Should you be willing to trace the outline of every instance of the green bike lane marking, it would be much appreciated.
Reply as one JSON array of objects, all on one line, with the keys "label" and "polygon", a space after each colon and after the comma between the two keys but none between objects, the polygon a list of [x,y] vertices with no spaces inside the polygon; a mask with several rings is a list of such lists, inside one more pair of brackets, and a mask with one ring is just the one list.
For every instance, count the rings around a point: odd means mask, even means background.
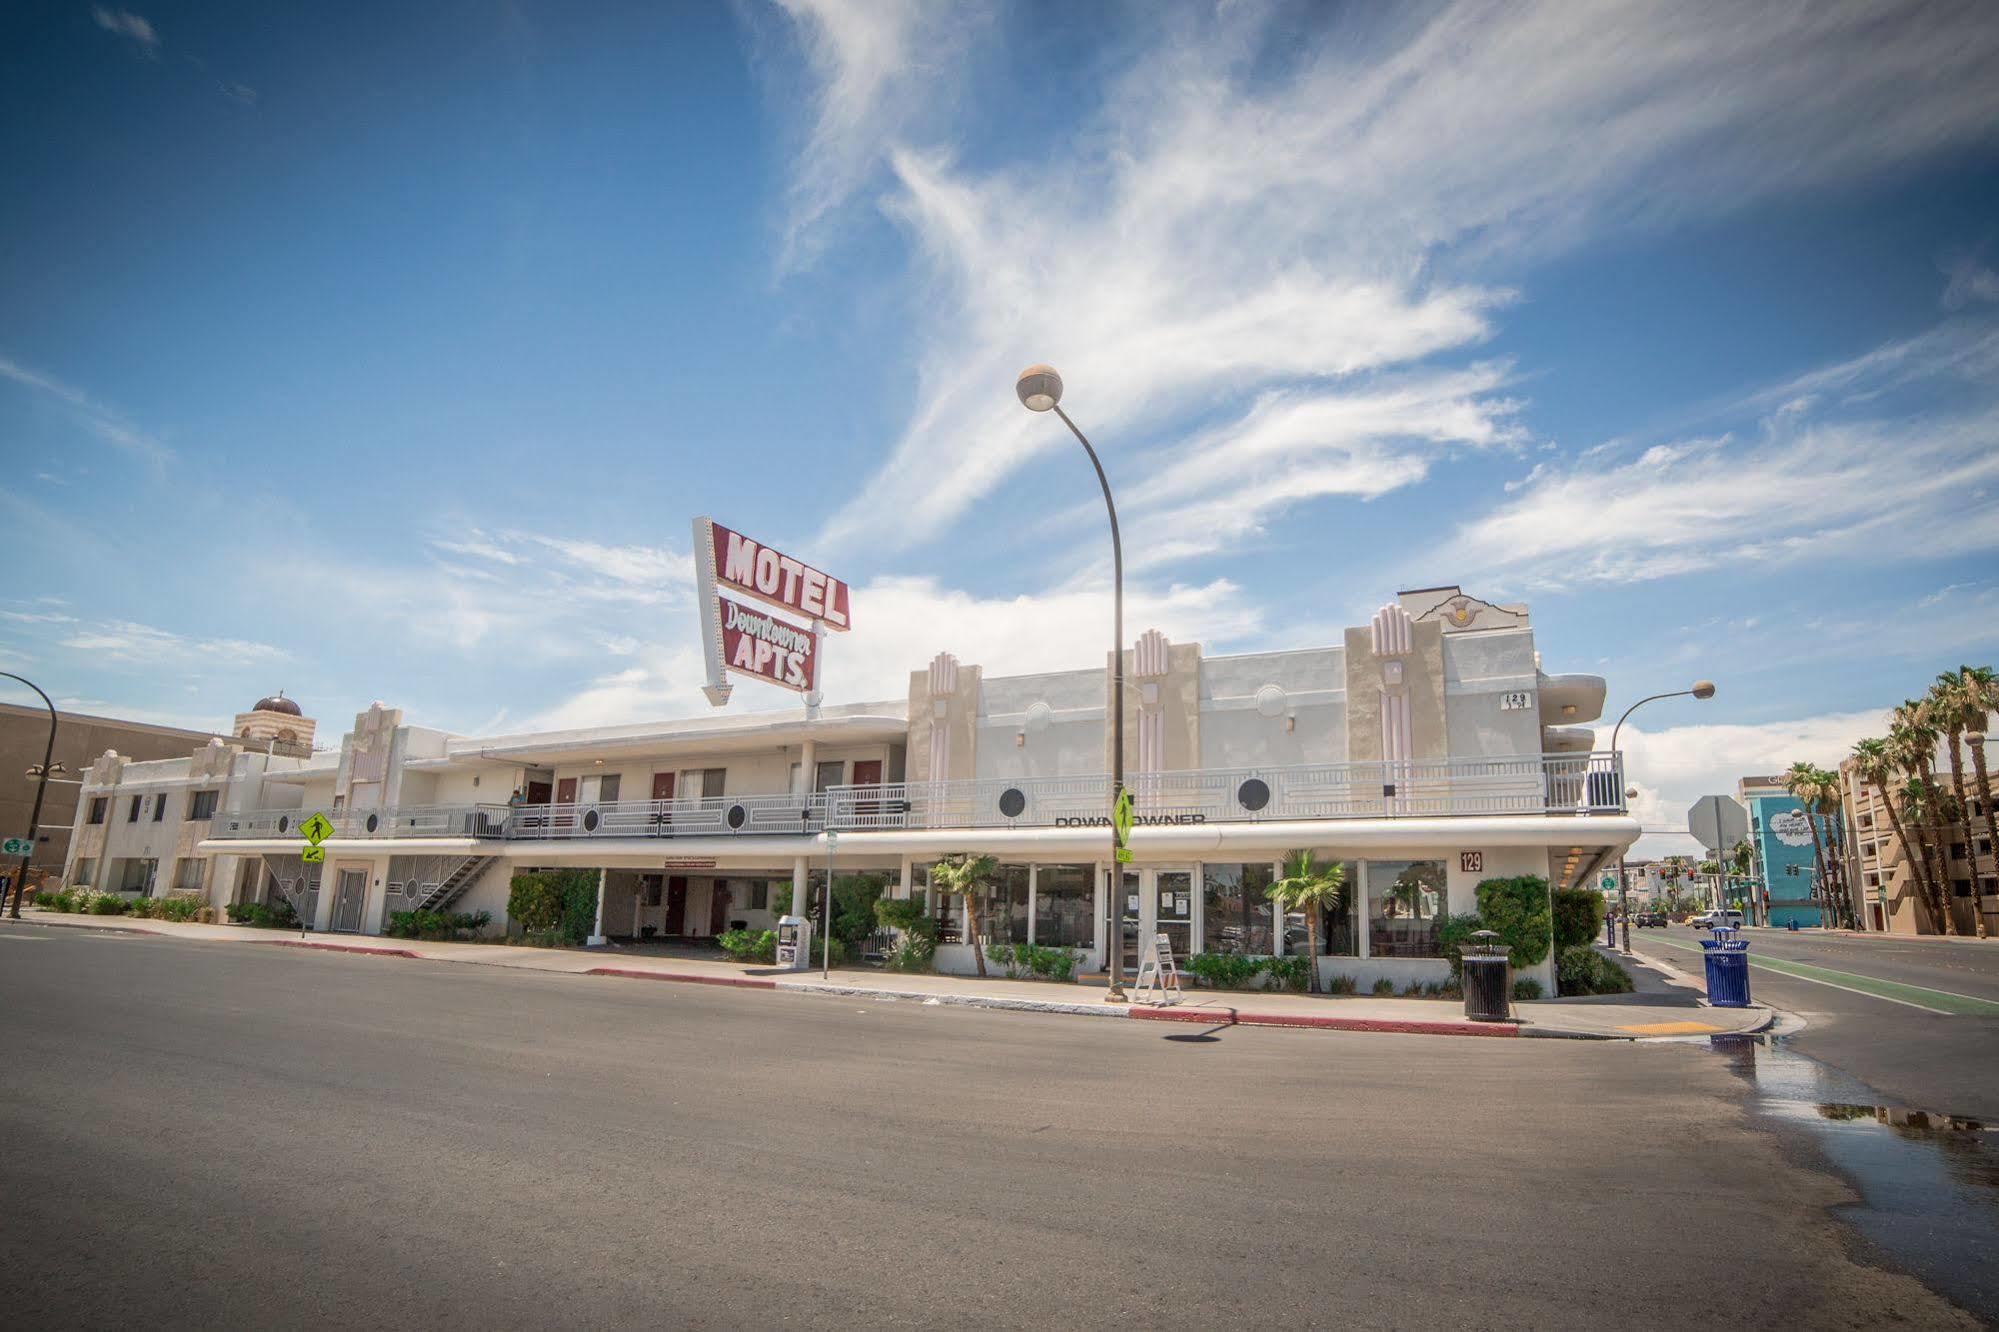
[{"label": "green bike lane marking", "polygon": [[[1749,965],[1840,989],[1945,1015],[1999,1016],[1999,1002],[1885,980],[1869,976],[1759,955],[1751,948]],[[1700,953],[1705,951],[1697,944],[1687,944],[1668,938],[1650,940],[1686,951]]]}]

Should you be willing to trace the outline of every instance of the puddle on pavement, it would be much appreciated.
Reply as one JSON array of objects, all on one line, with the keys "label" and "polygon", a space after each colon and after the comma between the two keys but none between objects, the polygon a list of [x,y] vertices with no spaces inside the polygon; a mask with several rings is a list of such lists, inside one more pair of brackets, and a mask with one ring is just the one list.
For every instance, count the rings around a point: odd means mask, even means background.
[{"label": "puddle on pavement", "polygon": [[1929,1110],[1882,1104],[1871,1088],[1839,1070],[1787,1048],[1782,1035],[1716,1036],[1709,1042],[1757,1092],[1759,1110],[1808,1134],[1861,1195],[1861,1203],[1837,1209],[1837,1213],[1911,1274],[1986,1320],[1999,1320],[1999,1267],[1991,1258],[1999,1249],[1999,1125]]}]

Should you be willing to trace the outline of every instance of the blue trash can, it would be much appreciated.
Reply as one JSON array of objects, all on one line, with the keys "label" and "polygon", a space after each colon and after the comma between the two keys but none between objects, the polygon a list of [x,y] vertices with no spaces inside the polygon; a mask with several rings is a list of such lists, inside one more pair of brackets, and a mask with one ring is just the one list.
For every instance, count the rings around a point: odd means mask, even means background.
[{"label": "blue trash can", "polygon": [[1711,1006],[1738,1008],[1750,1006],[1747,952],[1748,942],[1733,938],[1733,930],[1715,930],[1715,937],[1702,940],[1708,998]]}]

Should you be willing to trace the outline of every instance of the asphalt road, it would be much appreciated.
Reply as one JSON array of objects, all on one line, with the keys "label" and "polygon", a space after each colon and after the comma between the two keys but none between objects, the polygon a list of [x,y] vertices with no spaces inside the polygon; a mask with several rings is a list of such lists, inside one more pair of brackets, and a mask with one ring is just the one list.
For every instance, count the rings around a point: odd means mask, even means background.
[{"label": "asphalt road", "polygon": [[1971,1325],[1828,1213],[1854,1196],[1801,1135],[1771,1128],[1727,1058],[1703,1046],[1514,1041],[1227,1029],[1209,1038],[1152,1024],[762,993],[21,926],[0,926],[0,1325],[867,1326],[1768,1326]]},{"label": "asphalt road", "polygon": [[[1743,935],[1751,943],[1751,997],[1803,1017],[1806,1027],[1788,1041],[1795,1049],[1844,1070],[1871,1088],[1886,1103],[1999,1122],[1999,945],[1920,939],[1868,940],[1834,935],[1751,929]],[[1633,930],[1633,948],[1698,977],[1702,967],[1698,931],[1673,928]],[[1762,960],[1800,967],[1803,975],[1777,971],[1755,963]]]}]

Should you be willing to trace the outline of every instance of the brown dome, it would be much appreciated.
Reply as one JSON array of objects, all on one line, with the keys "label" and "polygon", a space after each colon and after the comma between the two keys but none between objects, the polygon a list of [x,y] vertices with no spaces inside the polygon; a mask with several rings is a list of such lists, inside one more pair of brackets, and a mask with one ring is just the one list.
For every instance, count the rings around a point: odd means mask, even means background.
[{"label": "brown dome", "polygon": [[261,712],[274,712],[294,716],[302,716],[302,710],[294,701],[285,698],[281,690],[274,696],[261,699],[254,705],[252,711]]}]

